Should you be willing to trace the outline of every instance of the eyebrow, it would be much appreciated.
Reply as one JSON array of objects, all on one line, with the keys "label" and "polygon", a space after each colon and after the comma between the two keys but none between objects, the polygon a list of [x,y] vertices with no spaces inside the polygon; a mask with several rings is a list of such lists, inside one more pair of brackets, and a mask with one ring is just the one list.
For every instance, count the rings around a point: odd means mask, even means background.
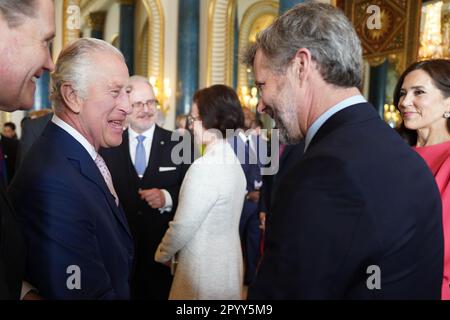
[{"label": "eyebrow", "polygon": [[[413,86],[409,89],[423,89],[426,87],[422,86]],[[404,88],[400,89],[403,90],[407,90]]]}]

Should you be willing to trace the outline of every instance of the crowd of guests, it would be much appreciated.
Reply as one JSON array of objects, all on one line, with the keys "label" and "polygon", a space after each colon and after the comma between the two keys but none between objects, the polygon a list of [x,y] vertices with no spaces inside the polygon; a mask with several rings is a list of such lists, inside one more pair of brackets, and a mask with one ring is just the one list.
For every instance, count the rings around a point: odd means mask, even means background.
[{"label": "crowd of guests", "polygon": [[[450,299],[450,221],[450,197],[447,188],[450,172],[450,60],[430,60],[414,63],[401,76],[394,93],[395,103],[403,118],[402,136],[387,126],[361,94],[362,48],[355,30],[344,14],[333,6],[314,2],[296,5],[261,32],[242,60],[253,68],[260,95],[258,111],[273,117],[281,140],[275,154],[267,155],[272,148],[260,131],[262,124],[249,109],[243,108],[234,89],[220,84],[198,90],[192,98],[191,114],[178,118],[176,133],[161,128],[154,89],[145,77],[130,76],[122,53],[104,40],[81,38],[63,49],[54,66],[47,45],[55,35],[53,0],[36,1],[4,1],[0,3],[0,67],[2,71],[0,101],[2,111],[32,108],[36,79],[45,71],[51,71],[53,113],[29,122],[26,136],[31,137],[11,182],[1,161],[0,202],[0,299],[314,299]],[[276,164],[277,169],[274,175],[262,175],[263,169]],[[14,138],[8,124],[1,141]],[[243,294],[243,285],[249,286],[248,297]],[[16,47],[17,39],[30,45]]]}]

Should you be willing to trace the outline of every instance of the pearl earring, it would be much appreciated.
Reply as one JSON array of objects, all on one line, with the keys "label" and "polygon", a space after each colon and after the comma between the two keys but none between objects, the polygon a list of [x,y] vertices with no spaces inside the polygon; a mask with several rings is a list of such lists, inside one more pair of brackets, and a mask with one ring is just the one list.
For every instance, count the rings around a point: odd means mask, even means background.
[{"label": "pearl earring", "polygon": [[450,118],[450,112],[444,112],[443,117],[446,118]]}]

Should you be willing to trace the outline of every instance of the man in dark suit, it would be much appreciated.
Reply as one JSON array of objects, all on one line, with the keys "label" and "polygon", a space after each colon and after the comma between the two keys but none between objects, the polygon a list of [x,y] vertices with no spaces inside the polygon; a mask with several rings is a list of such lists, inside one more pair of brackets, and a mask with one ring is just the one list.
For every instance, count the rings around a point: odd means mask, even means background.
[{"label": "man in dark suit", "polygon": [[[54,4],[52,0],[43,0],[39,1],[33,0],[24,1],[10,0],[2,0],[0,4],[0,56],[0,110],[10,112],[20,109],[29,109],[33,106],[36,79],[40,77],[44,71],[52,71],[54,67],[49,50],[49,41],[54,37],[55,31]],[[32,298],[33,294],[28,286],[22,282],[25,264],[25,246],[22,234],[17,222],[13,208],[7,197],[4,183],[0,182],[0,299],[7,299]]]},{"label": "man in dark suit", "polygon": [[274,24],[260,34],[254,46],[249,50],[245,60],[254,66],[255,81],[260,91],[259,111],[268,113],[274,118],[283,143],[296,143],[305,137],[305,152],[302,158],[279,182],[267,227],[267,241],[264,255],[254,283],[249,289],[249,299],[440,299],[443,268],[443,242],[441,200],[433,177],[420,157],[403,142],[401,138],[382,121],[373,107],[365,101],[357,88],[361,85],[362,48],[355,31],[343,13],[331,5],[309,1],[296,6],[277,19]]},{"label": "man in dark suit", "polygon": [[33,144],[42,133],[50,120],[51,120],[53,116],[53,112],[49,111],[47,114],[40,116],[36,118],[24,118],[22,126],[22,132],[18,148],[16,162],[16,168],[19,168],[21,163],[25,157],[25,156]]},{"label": "man in dark suit", "polygon": [[[128,72],[123,55],[110,44],[98,39],[79,39],[64,49],[60,54],[52,80],[54,93],[52,97],[55,110],[54,116],[44,131],[31,148],[10,187],[11,199],[22,222],[25,237],[29,248],[26,271],[27,278],[35,285],[44,298],[55,299],[130,299],[129,281],[133,257],[133,243],[124,212],[119,202],[106,164],[97,151],[101,147],[113,147],[122,143],[122,131],[127,115],[131,110],[128,95]],[[82,79],[76,76],[83,73]]]},{"label": "man in dark suit", "polygon": [[[138,76],[132,76],[129,82],[131,90],[130,101],[133,107],[133,112],[128,117],[129,127],[123,134],[123,143],[117,148],[101,150],[111,172],[118,195],[124,207],[134,238],[136,250],[134,269],[132,280],[132,296],[136,299],[148,299],[167,300],[172,282],[172,276],[169,268],[154,261],[154,255],[158,246],[168,227],[168,223],[172,220],[177,207],[179,190],[185,174],[188,168],[188,164],[176,164],[176,159],[172,159],[172,151],[178,143],[178,139],[172,141],[172,132],[164,129],[155,124],[156,116],[156,101],[152,86],[145,78]],[[191,150],[190,144],[186,150]]]}]

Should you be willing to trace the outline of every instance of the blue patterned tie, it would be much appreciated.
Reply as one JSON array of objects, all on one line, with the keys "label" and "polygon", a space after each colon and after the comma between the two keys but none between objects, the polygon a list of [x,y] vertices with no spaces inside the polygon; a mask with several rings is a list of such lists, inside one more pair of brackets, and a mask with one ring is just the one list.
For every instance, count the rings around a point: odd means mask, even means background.
[{"label": "blue patterned tie", "polygon": [[147,137],[140,135],[135,138],[139,141],[138,142],[136,149],[135,158],[135,168],[137,173],[139,177],[143,177],[146,167],[146,158],[145,149],[143,144],[143,140]]}]

